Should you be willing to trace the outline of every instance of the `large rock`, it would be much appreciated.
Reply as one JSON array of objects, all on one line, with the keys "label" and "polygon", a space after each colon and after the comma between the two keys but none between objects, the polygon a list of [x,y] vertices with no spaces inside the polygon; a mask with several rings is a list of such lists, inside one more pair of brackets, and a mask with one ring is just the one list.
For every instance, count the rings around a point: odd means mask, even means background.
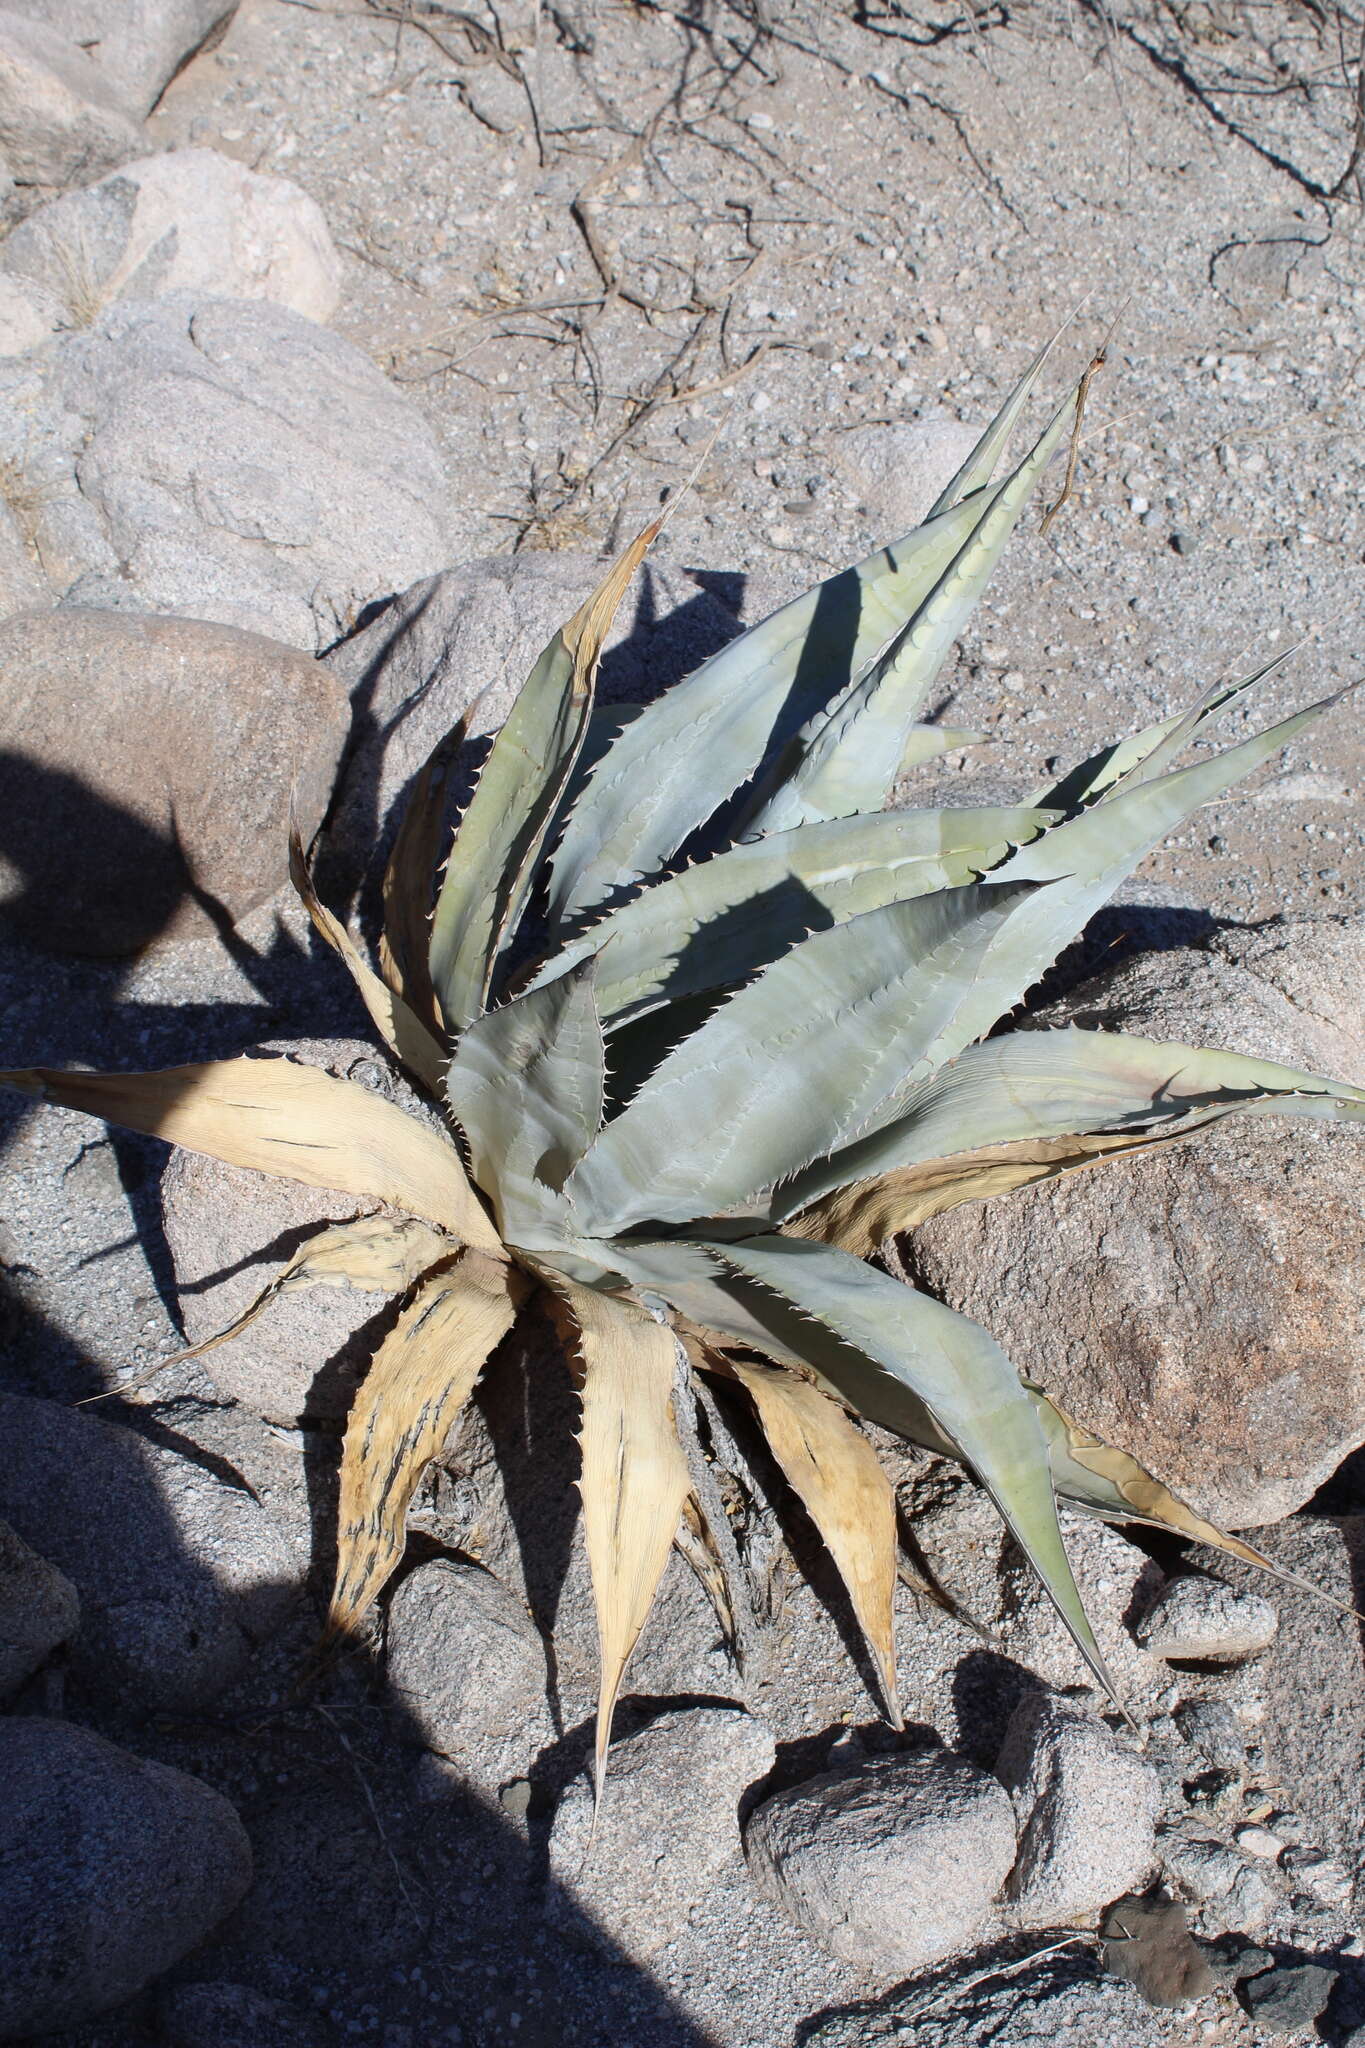
[{"label": "large rock", "polygon": [[250,1493],[170,1448],[144,1440],[121,1427],[31,1396],[0,1395],[0,1513],[71,1581],[80,1597],[81,1621],[70,1652],[73,1671],[94,1692],[122,1703],[184,1713],[214,1702],[239,1674],[255,1645],[279,1627],[302,1571],[276,1527]]},{"label": "large rock", "polygon": [[[1134,1988],[1107,1976],[1096,1977],[1094,1961],[1072,1949],[992,1970],[967,1969],[962,1978],[913,1987],[869,2016],[863,2004],[841,2008],[801,2033],[802,2048],[1173,2048],[1169,2022],[1153,2012]],[[1176,2038],[1183,2044],[1203,2037],[1183,2034]]]},{"label": "large rock", "polygon": [[[169,1162],[161,1183],[163,1227],[174,1265],[181,1318],[190,1344],[200,1343],[231,1325],[315,1227],[354,1216],[366,1206],[356,1196],[311,1188],[178,1149]],[[385,1309],[387,1296],[343,1285],[302,1289],[280,1296],[238,1336],[204,1354],[203,1367],[223,1393],[272,1423],[344,1419],[379,1339],[368,1328]],[[406,1107],[416,1109],[416,1099],[380,1053],[360,1039],[270,1041],[260,1047],[356,1080]]]},{"label": "large rock", "polygon": [[454,1560],[436,1560],[417,1569],[404,1580],[390,1603],[386,1633],[389,1685],[410,1716],[415,1732],[435,1751],[452,1760],[464,1782],[490,1800],[514,1780],[525,1779],[539,1749],[554,1740],[546,1703],[546,1662],[543,1644],[522,1602],[486,1570]]},{"label": "large rock", "polygon": [[[434,745],[470,706],[469,738],[497,731],[541,650],[591,592],[605,565],[584,554],[535,552],[514,557],[479,560],[422,581],[327,658],[353,698],[356,740],[331,826],[329,865],[343,891],[353,888],[396,821],[396,808]],[[609,634],[598,685],[601,702],[643,700],[689,672],[739,629],[732,614],[673,570],[647,562]]]},{"label": "large rock", "polygon": [[995,1769],[1012,1800],[1019,1829],[1019,1852],[1007,1886],[1014,1916],[1022,1927],[1063,1925],[1090,1918],[1124,1892],[1140,1889],[1155,1863],[1154,1823],[1160,1800],[1156,1771],[1085,1709],[1045,1692],[1026,1695],[1012,1715]]},{"label": "large rock", "polygon": [[43,1662],[50,1652],[73,1634],[79,1624],[79,1601],[75,1589],[63,1574],[22,1540],[8,1524],[0,1520],[0,1701],[7,1697]]},{"label": "large rock", "polygon": [[[1304,1503],[1365,1433],[1365,1137],[1358,1129],[1271,1117],[1232,1119],[1187,1143],[1061,1178],[992,1202],[967,1204],[923,1226],[913,1241],[920,1274],[937,1294],[991,1328],[1019,1368],[1053,1392],[1090,1428],[1136,1455],[1213,1519],[1236,1528],[1278,1519]],[[1241,1051],[1353,1080],[1365,1077],[1365,923],[1324,918],[1221,933],[1209,947],[1140,956],[1027,1020],[1037,1026],[1068,1022]]]},{"label": "large rock", "polygon": [[[42,286],[31,280],[0,271],[0,356],[7,357],[23,354],[46,341],[67,318],[63,302]],[[45,592],[48,588],[34,566],[37,589]],[[7,603],[2,616],[19,607]]]},{"label": "large rock", "polygon": [[634,1961],[649,1957],[682,1931],[692,1907],[708,1893],[728,1863],[738,1864],[740,1798],[773,1767],[774,1745],[769,1727],[739,1709],[699,1707],[664,1714],[610,1750],[608,1782],[594,1838],[592,1790],[585,1779],[576,1780],[560,1803],[550,1836],[551,1920],[583,1931],[590,1923],[593,1934]]},{"label": "large rock", "polygon": [[53,186],[97,176],[136,150],[138,128],[117,89],[85,50],[42,17],[49,11],[36,0],[0,10],[0,151],[19,184]]},{"label": "large rock", "polygon": [[13,12],[45,22],[84,51],[118,101],[139,119],[149,113],[168,82],[214,30],[235,11],[237,0],[8,0]]},{"label": "large rock", "polygon": [[31,355],[0,362],[0,459],[12,505],[18,494],[33,544],[55,591],[80,603],[194,615],[266,634],[312,650],[335,641],[366,607],[443,565],[451,552],[451,506],[439,450],[422,417],[356,346],[277,304],[172,295],[110,307],[85,333],[67,335]]},{"label": "large rock", "polygon": [[0,627],[0,683],[8,708],[0,774],[0,878],[9,919],[48,948],[100,955],[125,955],[159,936],[201,936],[215,927],[190,891],[193,883],[234,920],[262,902],[286,881],[289,792],[296,780],[301,813],[314,823],[322,814],[348,726],[345,703],[327,669],[302,654],[257,635],[197,620],[71,610],[21,614]]},{"label": "large rock", "polygon": [[0,1721],[0,2038],[23,2039],[73,2025],[124,2001],[198,1945],[244,1894],[252,1878],[250,1846],[235,1811],[223,1797],[184,1773],[138,1759],[85,1730],[53,1721],[17,1717]]},{"label": "large rock", "polygon": [[[1253,1539],[1278,1567],[1297,1575],[1329,1597],[1325,1601],[1291,1586],[1276,1590],[1280,1624],[1274,1641],[1257,1662],[1258,1679],[1265,1689],[1266,1709],[1262,1736],[1274,1782],[1283,1785],[1317,1841],[1341,1859],[1358,1888],[1365,1875],[1365,1661],[1359,1619],[1345,1608],[1360,1607],[1365,1586],[1365,1516],[1298,1517],[1278,1527],[1256,1532]],[[1251,1567],[1219,1561],[1222,1574],[1249,1592],[1260,1592],[1267,1582]]]},{"label": "large rock", "polygon": [[902,1977],[969,1948],[1000,1926],[994,1903],[1015,1858],[1015,1826],[1009,1800],[995,1779],[959,1757],[939,1750],[870,1757],[776,1794],[756,1810],[746,1828],[745,1844],[751,1872],[759,1886],[794,1922],[842,1960],[879,1978]]},{"label": "large rock", "polygon": [[[22,610],[48,608],[53,602],[53,593],[27,546],[20,527],[8,505],[0,499],[0,620],[7,619]],[[0,321],[5,316],[0,308]]]},{"label": "large rock", "polygon": [[40,285],[64,308],[67,325],[86,326],[112,302],[188,290],[221,298],[270,300],[317,321],[329,320],[339,301],[342,264],[318,204],[289,179],[259,174],[210,148],[192,148],[140,159],[100,182],[42,205],[11,233],[0,254],[6,271]]}]

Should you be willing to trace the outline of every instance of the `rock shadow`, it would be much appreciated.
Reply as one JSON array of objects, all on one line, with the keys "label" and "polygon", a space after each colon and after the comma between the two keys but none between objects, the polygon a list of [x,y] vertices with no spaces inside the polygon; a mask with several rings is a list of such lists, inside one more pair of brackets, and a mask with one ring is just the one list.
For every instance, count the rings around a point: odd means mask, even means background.
[{"label": "rock shadow", "polygon": [[[75,1578],[84,1598],[83,1631],[9,1702],[19,1713],[59,1713],[148,1758],[188,1771],[232,1800],[251,1838],[257,1874],[245,1901],[184,1960],[117,2011],[49,2037],[57,2048],[123,2048],[160,2039],[158,2001],[169,1987],[193,1983],[243,1985],[296,2011],[309,2041],[339,2045],[359,2027],[434,2048],[548,2048],[563,2041],[577,2048],[714,2048],[709,2036],[559,1888],[554,1925],[546,1918],[545,1806],[536,1836],[444,1770],[434,1791],[421,1734],[387,1682],[381,1657],[357,1653],[310,1671],[321,1609],[304,1559],[288,1573],[227,1586],[215,1565],[188,1549],[146,1453],[174,1450],[217,1481],[248,1491],[243,1477],[184,1437],[156,1407],[103,1412],[106,1455],[63,1464],[60,1448],[71,1428],[90,1434],[62,1403],[6,1396],[14,1347],[25,1343],[35,1316],[9,1293],[0,1322],[0,1440],[9,1431],[0,1509],[36,1548]],[[591,1735],[586,1726],[566,1734],[553,1776],[555,1789],[581,1768]],[[161,1609],[133,1613],[139,1586]]]}]

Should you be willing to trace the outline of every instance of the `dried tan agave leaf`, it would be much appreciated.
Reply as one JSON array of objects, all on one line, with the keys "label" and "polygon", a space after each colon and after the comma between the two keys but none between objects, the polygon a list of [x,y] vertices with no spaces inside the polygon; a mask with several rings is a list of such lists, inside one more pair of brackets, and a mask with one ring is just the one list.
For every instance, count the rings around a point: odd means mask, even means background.
[{"label": "dried tan agave leaf", "polygon": [[290,878],[316,929],[343,960],[379,1033],[400,1061],[432,1095],[437,1095],[448,1056],[444,1047],[401,996],[368,965],[341,920],[323,904],[316,891],[296,824],[291,823],[289,842]]},{"label": "dried tan agave leaf", "polygon": [[145,1073],[107,1074],[39,1068],[0,1072],[1,1084],[242,1167],[383,1203],[425,1219],[496,1258],[506,1258],[502,1243],[470,1184],[454,1144],[357,1083],[284,1058],[239,1058]]},{"label": "dried tan agave leaf", "polygon": [[1020,1141],[895,1169],[885,1175],[835,1191],[784,1222],[783,1234],[819,1240],[861,1257],[872,1257],[882,1242],[964,1202],[987,1199],[1121,1154],[1128,1155],[1194,1135],[1203,1119],[1183,1124],[1178,1130],[1132,1134],[1088,1134],[1038,1141]]},{"label": "dried tan agave leaf", "polygon": [[595,1753],[596,1795],[600,1802],[613,1713],[626,1666],[655,1598],[692,1484],[674,1422],[672,1399],[676,1352],[673,1334],[633,1303],[563,1280],[558,1282],[577,1326],[582,1370],[581,1486],[585,1537],[598,1616],[600,1667]]},{"label": "dried tan agave leaf", "polygon": [[500,949],[514,931],[530,893],[538,861],[579,757],[592,709],[595,676],[603,643],[634,572],[663,523],[662,515],[643,530],[608,568],[595,590],[543,651],[492,745],[459,826],[432,920],[429,963],[440,1011],[452,1033],[461,1032],[484,1013]]},{"label": "dried tan agave leaf", "polygon": [[199,1357],[240,1334],[278,1297],[315,1286],[350,1286],[362,1291],[396,1293],[405,1290],[439,1261],[454,1254],[458,1248],[452,1238],[413,1217],[363,1216],[323,1228],[301,1245],[288,1262],[230,1325],[189,1349],[157,1362],[156,1371]]},{"label": "dried tan agave leaf", "polygon": [[351,1631],[402,1558],[407,1507],[423,1471],[438,1452],[495,1347],[510,1330],[525,1289],[521,1273],[467,1249],[452,1264],[422,1279],[380,1348],[358,1393],[346,1430],[341,1462],[337,1577],[326,1629],[328,1638]]},{"label": "dried tan agave leaf", "polygon": [[467,713],[442,737],[416,777],[385,871],[382,884],[383,928],[379,943],[380,968],[388,984],[439,1037],[443,1028],[429,967],[430,932],[433,907],[433,879],[440,864],[447,784],[451,768],[467,738],[469,717]]},{"label": "dried tan agave leaf", "polygon": [[896,1728],[903,1726],[897,1695],[893,1607],[897,1553],[895,1495],[871,1445],[839,1405],[807,1381],[784,1369],[731,1357],[728,1364],[752,1400],[765,1437],[786,1478],[809,1513],[841,1576],[875,1661],[889,1719]]}]

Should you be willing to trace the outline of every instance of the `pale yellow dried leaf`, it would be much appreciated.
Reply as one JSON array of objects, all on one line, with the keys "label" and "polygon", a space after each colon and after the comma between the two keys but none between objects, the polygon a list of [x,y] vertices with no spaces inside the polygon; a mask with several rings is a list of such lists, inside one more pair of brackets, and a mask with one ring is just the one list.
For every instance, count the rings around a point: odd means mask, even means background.
[{"label": "pale yellow dried leaf", "polygon": [[145,1073],[108,1074],[40,1068],[0,1072],[0,1084],[215,1157],[229,1164],[375,1201],[420,1217],[493,1256],[506,1257],[500,1239],[471,1186],[454,1143],[359,1084],[283,1058],[239,1058]]},{"label": "pale yellow dried leaf", "polygon": [[469,716],[462,716],[432,751],[416,779],[385,870],[382,887],[384,928],[379,941],[380,967],[386,982],[437,1035],[441,1035],[440,1011],[430,977],[429,952],[434,882],[441,856],[447,785],[450,771],[468,734]]},{"label": "pale yellow dried leaf", "polygon": [[324,1228],[308,1239],[238,1317],[224,1329],[172,1358],[157,1361],[157,1371],[198,1357],[241,1334],[276,1298],[311,1287],[350,1286],[361,1291],[395,1293],[405,1290],[434,1265],[460,1249],[451,1237],[412,1217],[362,1216]]},{"label": "pale yellow dried leaf", "polygon": [[634,1304],[564,1280],[560,1284],[578,1330],[582,1375],[582,1488],[585,1537],[597,1611],[601,1663],[596,1734],[596,1780],[600,1799],[612,1718],[625,1669],[652,1606],[677,1530],[691,1482],[674,1421],[672,1394],[676,1355],[672,1333]]},{"label": "pale yellow dried leaf", "polygon": [[908,1166],[833,1192],[782,1225],[784,1234],[817,1239],[860,1257],[872,1256],[883,1241],[963,1202],[988,1199],[1054,1176],[1190,1135],[1187,1130],[1166,1135],[1086,1134],[1036,1141],[1020,1141]]},{"label": "pale yellow dried leaf", "polygon": [[1112,1484],[1138,1517],[1263,1568],[1274,1569],[1258,1550],[1206,1520],[1166,1487],[1129,1454],[1093,1435],[1075,1420],[1051,1394],[1046,1400],[1064,1425],[1069,1454],[1076,1462]]},{"label": "pale yellow dried leaf", "polygon": [[431,1094],[438,1094],[448,1056],[446,1048],[402,997],[368,965],[341,920],[324,905],[317,894],[297,829],[291,826],[289,849],[290,877],[316,929],[344,962],[376,1028],[400,1061]]},{"label": "pale yellow dried leaf", "polygon": [[804,1379],[775,1365],[767,1366],[731,1355],[728,1364],[753,1401],[764,1436],[787,1480],[806,1509],[838,1569],[875,1662],[888,1714],[894,1726],[902,1726],[896,1682],[893,1604],[896,1578],[897,1540],[894,1493],[872,1447],[841,1406]]},{"label": "pale yellow dried leaf", "polygon": [[326,1629],[329,1637],[352,1629],[385,1584],[403,1554],[406,1512],[419,1479],[443,1444],[493,1350],[510,1329],[525,1288],[518,1271],[466,1249],[453,1264],[422,1279],[378,1351],[356,1397],[345,1435],[340,1477],[337,1578]]}]

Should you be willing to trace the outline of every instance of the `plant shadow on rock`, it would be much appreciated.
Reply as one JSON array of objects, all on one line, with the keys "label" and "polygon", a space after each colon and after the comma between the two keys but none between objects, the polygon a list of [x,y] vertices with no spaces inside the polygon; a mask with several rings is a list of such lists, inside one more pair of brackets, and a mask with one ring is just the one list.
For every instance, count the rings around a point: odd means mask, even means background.
[{"label": "plant shadow on rock", "polygon": [[[351,689],[352,727],[335,789],[332,816],[345,811],[345,846],[329,848],[325,836],[318,855],[317,878],[323,896],[339,905],[354,899],[366,930],[377,930],[381,920],[382,855],[386,855],[418,774],[386,802],[381,789],[385,755],[402,728],[448,680],[442,668],[436,666],[385,723],[375,708],[384,669],[402,640],[420,629],[425,611],[439,607],[441,578],[436,577],[425,599],[409,610],[400,594],[387,606],[364,613],[349,641],[363,632],[375,634],[371,655]],[[648,702],[681,680],[738,630],[718,630],[717,610],[704,591],[661,617],[655,602],[652,578],[647,571],[640,580],[629,634],[603,652],[595,694],[602,708]],[[468,738],[452,762],[447,781],[446,821],[451,828],[467,802],[491,741],[491,734]],[[363,879],[354,872],[353,847],[362,843],[375,857]],[[386,613],[393,616],[392,632],[381,631]],[[345,640],[327,651],[334,656]]]},{"label": "plant shadow on rock", "polygon": [[[187,1769],[232,1797],[251,1832],[259,1873],[251,1895],[216,1936],[173,1973],[184,1981],[236,1979],[344,2021],[369,2007],[425,2043],[630,2042],[642,2048],[703,2048],[707,2038],[623,1953],[604,1953],[594,1929],[554,1931],[542,1921],[543,1827],[526,1835],[452,1776],[435,1798],[418,1797],[412,1766],[425,1744],[406,1708],[362,1656],[331,1664],[309,1692],[297,1688],[315,1622],[297,1610],[305,1569],[235,1592],[257,1646],[244,1676],[191,1713],[158,1711],[111,1683],[88,1658],[71,1663],[69,1712],[141,1753]],[[265,1036],[286,1040],[368,1031],[340,965],[313,958],[283,932],[264,955],[254,953],[220,920],[222,941],[258,996],[257,1002],[119,1002],[127,967],[114,961],[51,961],[16,948],[8,967],[24,1007],[11,1011],[0,1057],[6,1066],[36,1059],[143,1068],[242,1052]],[[543,1637],[555,1621],[575,1515],[566,1472],[564,1512],[534,1484],[548,1420],[502,1418],[487,1410]],[[58,1327],[38,1306],[35,1288],[4,1281],[0,1309],[0,1386],[65,1403],[105,1390],[107,1364]],[[112,1142],[138,1234],[164,1293],[170,1278],[159,1231],[158,1181],[168,1147],[121,1134]],[[192,1587],[215,1575],[185,1546],[149,1469],[141,1489],[130,1481],[120,1507],[137,1525],[137,1548]],[[232,1458],[205,1449],[175,1426],[176,1402],[100,1411],[148,1448],[190,1458],[218,1482],[252,1492]],[[332,1535],[335,1438],[305,1430],[315,1583]],[[53,2037],[59,2048],[126,2048],[153,2038],[154,1993],[144,1993],[125,2017]],[[982,1653],[964,1661],[962,1685],[990,1695],[1000,1727],[1028,1678],[1020,1667]],[[588,1749],[588,1728],[564,1729],[536,1768],[540,1808]],[[35,1110],[19,1101],[2,1111],[0,1160]],[[816,1584],[850,1638],[844,1603]],[[155,909],[164,928],[180,901],[170,893]],[[269,1621],[283,1599],[292,1611],[275,1633]],[[31,850],[14,857],[21,874],[36,874]],[[793,701],[784,710],[783,733],[806,709]],[[167,838],[159,872],[179,853]]]},{"label": "plant shadow on rock", "polygon": [[[328,1664],[311,1686],[299,1684],[317,1634],[320,1585],[334,1538],[336,1439],[312,1428],[303,1432],[315,1555],[294,1571],[225,1593],[216,1570],[187,1546],[156,1481],[156,1454],[189,1460],[215,1484],[251,1497],[250,1483],[229,1457],[186,1434],[207,1404],[192,1396],[74,1411],[71,1404],[107,1391],[109,1365],[44,1312],[36,1274],[0,1271],[0,1396],[40,1397],[56,1426],[80,1430],[91,1416],[116,1430],[117,1500],[94,1501],[95,1474],[66,1470],[63,1505],[45,1493],[41,1468],[28,1513],[10,1511],[42,1554],[69,1551],[54,1516],[83,1524],[82,1545],[115,1547],[114,1569],[152,1570],[168,1611],[187,1616],[182,1650],[190,1662],[204,1650],[194,1623],[203,1610],[225,1602],[253,1642],[244,1673],[224,1687],[206,1683],[207,1703],[180,1709],[150,1699],[95,1652],[58,1657],[9,1704],[16,1712],[60,1713],[148,1757],[186,1770],[231,1798],[251,1834],[257,1876],[243,1905],[160,1983],[241,1982],[317,2016],[321,2039],[368,2009],[421,2044],[640,2044],[644,2048],[705,2048],[710,2038],[568,1901],[553,1930],[544,1922],[544,1850],[447,1772],[437,1798],[419,1798],[412,1782],[424,1741],[378,1666],[355,1654]],[[334,1033],[350,1024],[355,1006],[344,971],[308,956],[284,933],[263,957],[225,932],[261,1003],[119,1002],[127,961],[55,960],[12,943],[0,955],[0,974],[26,1002],[8,1005],[0,1062],[85,1062],[141,1068],[242,1052],[267,1035],[287,1040]],[[136,1233],[173,1301],[160,1227],[159,1178],[169,1147],[120,1132],[112,1141]],[[55,2048],[142,2048],[158,2039],[156,1985],[117,2012],[47,2037]],[[542,1572],[560,1571],[572,1523],[547,1545],[545,1502],[523,1502],[523,1535]],[[587,1725],[564,1734],[550,1774],[560,1783],[584,1764],[592,1740]],[[0,1163],[40,1109],[15,1096],[0,1107]],[[116,1247],[102,1246],[83,1263],[95,1271]],[[101,1608],[98,1593],[86,1599],[96,1635]]]},{"label": "plant shadow on rock", "polygon": [[[298,1578],[238,1588],[234,1605],[258,1643],[244,1673],[203,1708],[156,1707],[89,1656],[60,1657],[10,1704],[19,1712],[57,1712],[151,1759],[186,1770],[231,1798],[251,1836],[257,1876],[245,1901],[214,1935],[158,1983],[239,1982],[319,2017],[326,2040],[369,2009],[424,2044],[635,2043],[648,2048],[705,2048],[709,2038],[569,1903],[555,1930],[544,1924],[544,1827],[524,1837],[499,1812],[444,1771],[438,1798],[420,1797],[413,1779],[424,1741],[377,1665],[354,1653],[327,1667],[312,1684],[299,1685],[316,1634],[320,1603],[300,1603]],[[212,1570],[184,1545],[150,1470],[138,1483],[134,1458],[115,1499],[88,1501],[104,1541],[154,1563],[163,1597],[202,1609]],[[216,1478],[246,1490],[244,1477],[175,1430],[173,1401],[167,1409],[109,1404],[97,1412],[124,1434],[187,1455]],[[139,2048],[158,2039],[155,1985],[118,2012],[48,2037],[56,2048]],[[541,1771],[547,1794],[584,1766],[592,1738],[587,1724],[567,1733]],[[28,1352],[41,1318],[9,1297],[0,1390],[11,1387],[10,1361]],[[316,1436],[309,1477],[314,1499],[330,1513],[333,1441]],[[39,1514],[27,1533],[38,1548],[65,1552]],[[85,1360],[87,1384],[101,1377],[95,1360]]]}]

